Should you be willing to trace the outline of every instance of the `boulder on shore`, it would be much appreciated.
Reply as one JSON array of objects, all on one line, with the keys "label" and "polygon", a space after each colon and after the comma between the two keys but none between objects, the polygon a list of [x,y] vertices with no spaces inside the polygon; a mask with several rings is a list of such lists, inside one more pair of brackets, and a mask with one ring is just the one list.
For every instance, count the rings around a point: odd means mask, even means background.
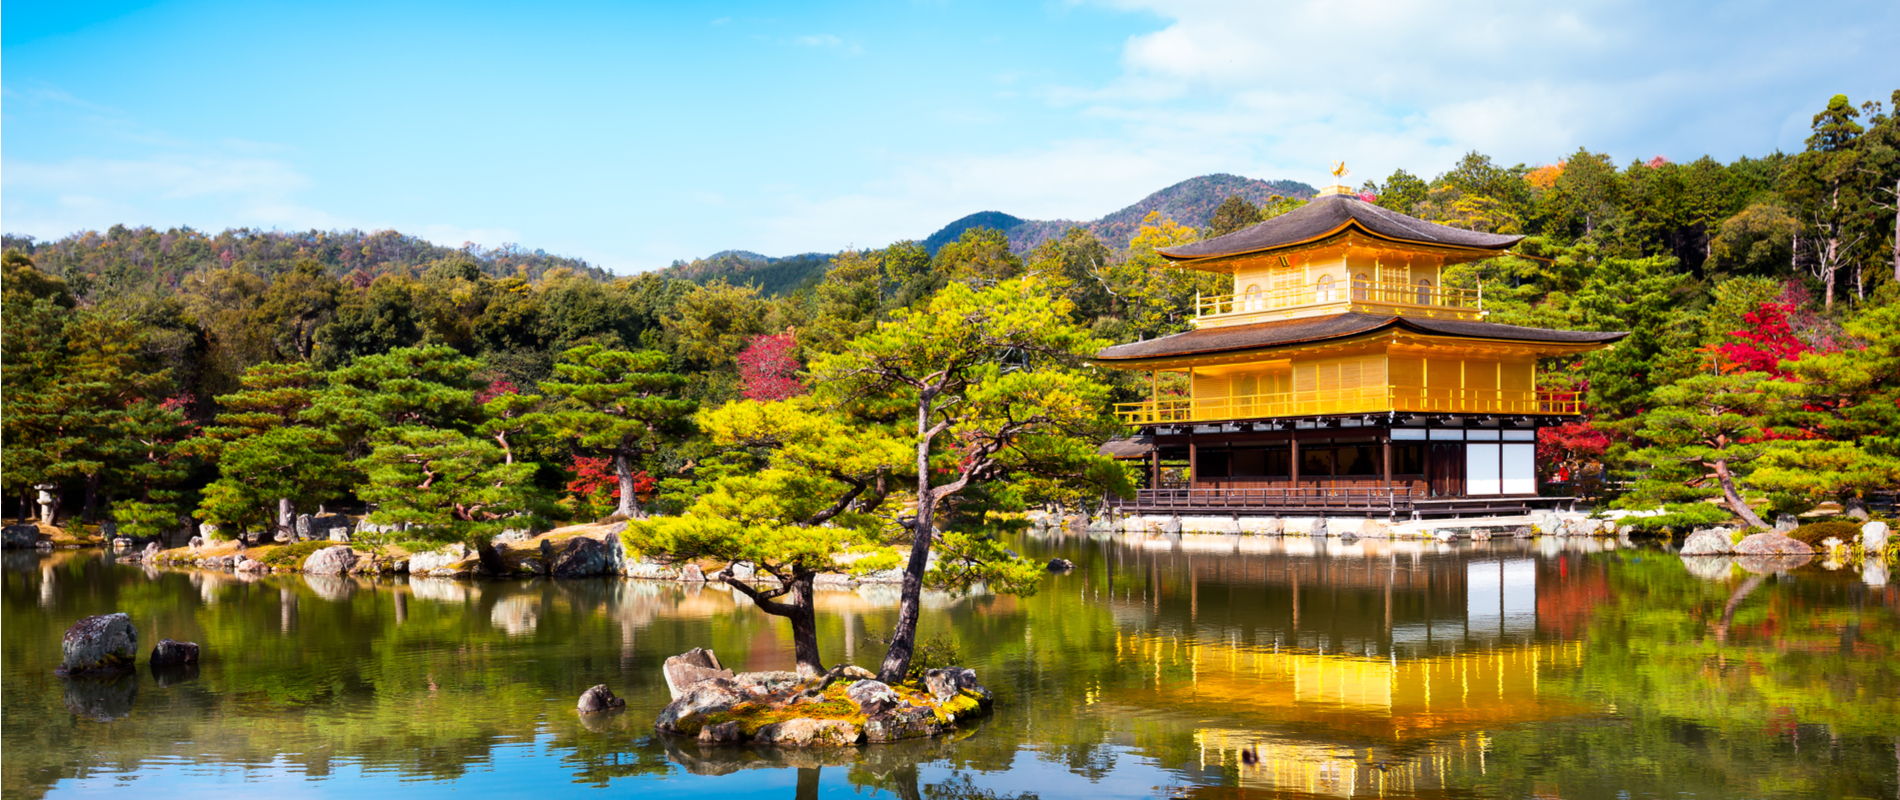
[{"label": "boulder on shore", "polygon": [[341,545],[322,548],[311,553],[306,559],[302,567],[305,574],[318,575],[347,575],[358,559],[351,547]]},{"label": "boulder on shore", "polygon": [[592,686],[583,692],[578,701],[577,706],[578,711],[582,713],[594,713],[625,708],[626,703],[624,699],[618,697],[604,684]]},{"label": "boulder on shore", "polygon": [[137,633],[128,615],[123,612],[86,617],[74,623],[65,633],[62,639],[63,658],[58,673],[67,675],[128,670],[134,666],[137,649]]},{"label": "boulder on shore", "polygon": [[7,525],[0,529],[0,544],[6,549],[33,549],[39,541],[39,529],[37,525],[29,524]]},{"label": "boulder on shore", "polygon": [[593,577],[609,574],[611,565],[608,548],[602,541],[585,536],[576,536],[569,539],[552,558],[549,564],[549,573],[556,578]]},{"label": "boulder on shore", "polygon": [[150,665],[154,667],[165,667],[197,664],[199,660],[200,646],[193,642],[180,642],[166,638],[159,641],[154,647],[149,658]]},{"label": "boulder on shore", "polygon": [[1733,552],[1738,555],[1810,555],[1815,552],[1811,546],[1799,540],[1772,531],[1752,534],[1734,545]]},{"label": "boulder on shore", "polygon": [[408,560],[408,572],[413,576],[427,576],[450,577],[468,574],[474,570],[475,564],[471,559],[477,554],[465,544],[455,543],[434,550],[412,554]]},{"label": "boulder on shore", "polygon": [[1883,552],[1888,545],[1889,537],[1889,527],[1887,523],[1876,520],[1865,523],[1862,527],[1860,533],[1860,542],[1864,550],[1870,554]]},{"label": "boulder on shore", "polygon": [[1686,538],[1679,552],[1682,556],[1711,555],[1722,555],[1730,553],[1733,548],[1729,531],[1718,528],[1695,530]]}]

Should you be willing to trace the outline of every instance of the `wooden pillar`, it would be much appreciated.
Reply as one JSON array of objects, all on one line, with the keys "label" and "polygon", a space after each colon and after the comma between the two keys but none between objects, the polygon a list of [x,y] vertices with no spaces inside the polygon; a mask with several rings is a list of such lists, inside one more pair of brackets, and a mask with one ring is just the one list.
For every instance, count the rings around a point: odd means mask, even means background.
[{"label": "wooden pillar", "polygon": [[1289,432],[1290,452],[1290,463],[1289,467],[1290,481],[1290,488],[1297,489],[1300,478],[1300,455],[1299,442],[1297,430],[1293,430]]},{"label": "wooden pillar", "polygon": [[1188,485],[1189,490],[1196,488],[1202,477],[1199,473],[1199,467],[1197,446],[1190,428],[1188,436],[1188,459],[1189,463],[1188,474],[1189,478]]},{"label": "wooden pillar", "polygon": [[1387,429],[1381,437],[1382,451],[1383,475],[1384,485],[1390,492],[1393,488],[1393,447],[1390,429]]},{"label": "wooden pillar", "polygon": [[1154,440],[1151,434],[1150,471],[1149,489],[1160,489],[1160,470],[1159,447],[1158,442]]}]

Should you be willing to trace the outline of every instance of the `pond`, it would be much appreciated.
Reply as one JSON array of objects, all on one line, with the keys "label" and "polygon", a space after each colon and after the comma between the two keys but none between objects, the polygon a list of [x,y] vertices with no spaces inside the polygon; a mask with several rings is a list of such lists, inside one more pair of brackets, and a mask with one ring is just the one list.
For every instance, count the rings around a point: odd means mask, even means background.
[{"label": "pond", "polygon": [[[667,699],[660,661],[694,646],[709,646],[736,669],[786,668],[791,658],[786,628],[722,589],[630,580],[536,581],[354,580],[150,570],[106,561],[98,552],[8,553],[4,572],[1,790],[9,798],[123,795],[211,797],[566,796],[609,790],[649,797],[1194,797],[1894,798],[1900,790],[1900,591],[1813,566],[1763,578],[1724,563],[1690,565],[1672,554],[1577,538],[1440,543],[1213,537],[1151,542],[1024,535],[1024,552],[1076,562],[1034,596],[929,596],[923,635],[948,637],[998,697],[998,713],[956,738],[825,753],[706,749],[654,735],[650,720]],[[54,675],[61,631],[81,615],[130,612],[146,650],[161,636],[203,643],[206,663],[193,675],[140,673],[117,683],[67,683]],[[875,664],[895,612],[891,588],[824,593],[820,633],[827,661]],[[585,721],[573,711],[577,695],[600,682],[629,699],[625,714]]]}]

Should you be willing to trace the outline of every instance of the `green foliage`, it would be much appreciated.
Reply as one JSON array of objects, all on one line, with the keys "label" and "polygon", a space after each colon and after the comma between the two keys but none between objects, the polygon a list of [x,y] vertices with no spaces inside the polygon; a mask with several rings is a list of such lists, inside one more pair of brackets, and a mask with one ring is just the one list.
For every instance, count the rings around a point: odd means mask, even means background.
[{"label": "green foliage", "polygon": [[501,448],[490,441],[455,430],[406,425],[381,431],[369,456],[363,460],[364,483],[357,488],[357,495],[377,509],[368,516],[372,523],[403,528],[403,536],[439,542],[484,540],[507,528],[528,528],[534,524],[535,499],[532,481],[535,465],[528,463],[506,463]]},{"label": "green foliage", "polygon": [[1845,520],[1832,520],[1803,524],[1787,532],[1787,536],[1818,547],[1822,541],[1830,537],[1837,538],[1843,542],[1852,543],[1858,541],[1861,523]]},{"label": "green foliage", "polygon": [[1264,218],[1259,207],[1236,195],[1230,195],[1214,210],[1208,225],[1208,233],[1209,237],[1225,235],[1260,222]]},{"label": "green foliage", "polygon": [[340,440],[327,430],[301,424],[275,428],[230,442],[223,447],[218,463],[220,476],[205,487],[198,511],[202,518],[219,526],[221,535],[260,528],[273,518],[279,498],[289,499],[294,506],[314,505],[343,491],[346,479]]},{"label": "green foliage", "polygon": [[1772,414],[1787,400],[1791,387],[1762,373],[1740,373],[1724,375],[1700,374],[1657,389],[1652,395],[1653,407],[1628,422],[1637,446],[1627,457],[1640,468],[1626,502],[1635,505],[1678,502],[1721,496],[1735,515],[1755,527],[1767,527],[1741,496],[1738,484],[1745,479],[1765,449],[1760,437]]},{"label": "green foliage", "polygon": [[553,437],[566,441],[577,454],[613,458],[619,485],[621,514],[638,514],[633,488],[634,471],[648,467],[648,460],[666,444],[684,436],[695,403],[679,396],[686,379],[667,370],[669,360],[660,352],[615,350],[588,344],[565,351],[555,365],[553,376],[539,385],[549,401],[545,409],[529,416],[527,422],[547,430]]}]

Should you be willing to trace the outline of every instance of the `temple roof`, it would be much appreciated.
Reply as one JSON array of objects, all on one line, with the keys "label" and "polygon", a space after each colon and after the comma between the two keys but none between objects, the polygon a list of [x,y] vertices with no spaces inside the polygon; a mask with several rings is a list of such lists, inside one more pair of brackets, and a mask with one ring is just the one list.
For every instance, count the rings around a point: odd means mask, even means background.
[{"label": "temple roof", "polygon": [[1177,260],[1209,258],[1267,251],[1321,240],[1349,228],[1356,228],[1372,236],[1402,242],[1433,246],[1488,250],[1502,250],[1520,241],[1523,236],[1483,233],[1428,222],[1369,203],[1351,195],[1337,194],[1318,197],[1297,209],[1231,233],[1189,244],[1158,250],[1162,256]]},{"label": "temple roof", "polygon": [[1133,360],[1240,351],[1340,339],[1392,329],[1439,336],[1561,344],[1608,344],[1624,338],[1628,332],[1571,331],[1525,327],[1484,322],[1348,313],[1335,315],[1206,328],[1105,348],[1096,353],[1095,359],[1105,361]]}]

